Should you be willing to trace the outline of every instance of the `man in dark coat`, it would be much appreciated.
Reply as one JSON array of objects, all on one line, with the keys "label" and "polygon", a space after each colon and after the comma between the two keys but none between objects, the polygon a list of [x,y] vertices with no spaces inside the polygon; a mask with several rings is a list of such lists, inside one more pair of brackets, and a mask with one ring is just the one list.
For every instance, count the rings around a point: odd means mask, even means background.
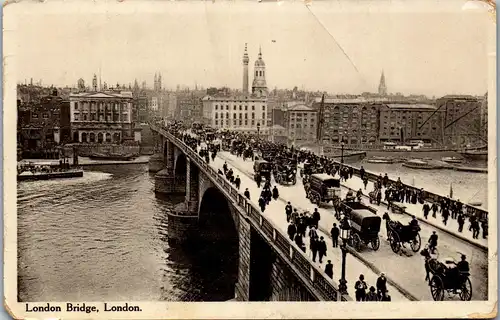
[{"label": "man in dark coat", "polygon": [[332,239],[332,244],[334,248],[338,247],[338,239],[340,232],[339,228],[337,227],[336,223],[334,223],[332,228],[330,232]]},{"label": "man in dark coat", "polygon": [[316,260],[316,256],[318,252],[318,244],[319,242],[317,238],[315,237],[311,237],[310,240],[310,249],[312,253],[312,259],[314,263]]},{"label": "man in dark coat", "polygon": [[360,177],[363,181],[364,180],[365,172],[365,170],[363,166],[361,166],[360,171]]},{"label": "man in dark coat", "polygon": [[387,291],[387,280],[384,273],[382,272],[378,278],[376,284],[377,292],[380,298],[381,301],[383,296],[384,297]]},{"label": "man in dark coat", "polygon": [[302,237],[298,232],[295,236],[295,242],[304,253],[306,252],[306,248],[303,242],[303,238]]},{"label": "man in dark coat", "polygon": [[250,200],[250,193],[248,189],[249,188],[246,188],[244,194],[245,197]]},{"label": "man in dark coat", "polygon": [[327,255],[327,247],[323,237],[322,235],[317,243],[317,247],[319,256],[319,262],[322,263],[322,258]]},{"label": "man in dark coat", "polygon": [[318,208],[315,208],[313,213],[313,217],[314,225],[315,225],[317,229],[318,227],[318,226],[320,219],[320,214],[318,210]]},{"label": "man in dark coat", "polygon": [[297,231],[295,224],[291,223],[288,226],[287,232],[291,241],[294,241],[294,238]]},{"label": "man in dark coat", "polygon": [[328,260],[327,264],[325,266],[325,271],[324,271],[329,277],[333,279],[333,263],[332,265],[331,260]]},{"label": "man in dark coat", "polygon": [[266,204],[266,200],[261,196],[258,201],[260,207],[262,212],[264,212]]},{"label": "man in dark coat", "polygon": [[424,214],[424,218],[427,219],[428,217],[428,215],[431,209],[430,208],[428,204],[426,202],[423,206],[423,210],[422,208]]},{"label": "man in dark coat", "polygon": [[276,186],[275,185],[272,191],[272,196],[274,200],[277,200],[279,196],[279,194],[278,190]]},{"label": "man in dark coat", "polygon": [[355,293],[356,301],[364,301],[366,296],[367,285],[365,281],[364,280],[364,276],[362,273],[359,277],[359,279],[355,284]]},{"label": "man in dark coat", "polygon": [[458,226],[459,224],[458,231],[458,232],[462,232],[463,231],[463,227],[465,222],[465,218],[462,212],[460,212],[457,218]]},{"label": "man in dark coat", "polygon": [[291,221],[290,220],[291,214],[293,210],[293,209],[290,202],[288,202],[285,208],[286,218],[287,216],[287,222]]},{"label": "man in dark coat", "polygon": [[241,178],[240,180],[239,175],[237,175],[234,181],[236,188],[239,190],[241,182]]}]

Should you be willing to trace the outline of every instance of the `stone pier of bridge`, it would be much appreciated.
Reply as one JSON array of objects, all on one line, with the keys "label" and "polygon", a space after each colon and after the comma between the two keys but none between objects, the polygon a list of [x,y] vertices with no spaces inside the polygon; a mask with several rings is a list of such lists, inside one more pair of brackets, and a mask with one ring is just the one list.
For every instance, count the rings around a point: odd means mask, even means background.
[{"label": "stone pier of bridge", "polygon": [[[259,212],[244,200],[243,196],[226,181],[206,166],[201,159],[193,160],[195,156],[190,150],[181,151],[179,139],[175,144],[166,137],[159,135],[160,140],[157,150],[162,151],[152,157],[149,164],[150,172],[155,173],[155,193],[164,195],[184,194],[183,200],[171,210],[165,212],[168,219],[168,240],[175,245],[195,245],[200,242],[206,245],[221,243],[226,247],[235,247],[236,259],[233,282],[235,299],[239,301],[303,301],[336,300],[341,297],[337,293],[337,286],[310,263],[294,245],[288,241],[287,236],[282,236],[266,222],[267,234],[259,227],[264,221],[258,218]],[[217,255],[222,253],[214,251],[214,261],[218,261]],[[350,300],[348,296],[343,296],[342,300]],[[227,259],[221,256],[221,260]]]}]

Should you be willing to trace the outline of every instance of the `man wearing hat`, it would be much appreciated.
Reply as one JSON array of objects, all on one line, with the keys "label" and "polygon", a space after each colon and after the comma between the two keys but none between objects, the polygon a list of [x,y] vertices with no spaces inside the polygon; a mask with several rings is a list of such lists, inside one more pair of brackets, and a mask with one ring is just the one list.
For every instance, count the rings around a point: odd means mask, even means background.
[{"label": "man wearing hat", "polygon": [[383,300],[383,298],[385,295],[387,291],[387,280],[384,272],[381,272],[380,275],[377,280],[376,285],[377,289],[377,293],[380,298],[380,300]]}]

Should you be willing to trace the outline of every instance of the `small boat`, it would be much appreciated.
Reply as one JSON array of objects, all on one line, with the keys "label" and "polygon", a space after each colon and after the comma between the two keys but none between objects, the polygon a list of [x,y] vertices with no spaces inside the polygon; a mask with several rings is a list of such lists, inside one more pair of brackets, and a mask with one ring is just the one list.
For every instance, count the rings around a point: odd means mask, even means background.
[{"label": "small boat", "polygon": [[110,153],[108,154],[94,153],[89,156],[90,159],[95,160],[108,160],[123,161],[127,161],[132,160],[135,156],[132,154],[114,154]]},{"label": "small boat", "polygon": [[27,181],[46,180],[68,178],[83,177],[83,169],[67,169],[69,170],[64,170],[48,172],[37,172],[25,171],[17,175],[17,181]]},{"label": "small boat", "polygon": [[426,161],[418,159],[413,159],[407,161],[402,164],[405,168],[406,167],[414,169],[423,169],[427,170],[436,169],[440,169],[443,167],[438,165],[432,164]]},{"label": "small boat", "polygon": [[486,160],[487,162],[488,156],[488,151],[486,150],[466,150],[460,153],[463,157],[468,159],[475,160]]},{"label": "small boat", "polygon": [[448,163],[462,163],[463,161],[463,159],[456,157],[445,157],[441,158],[441,161]]},{"label": "small boat", "polygon": [[391,159],[381,159],[371,158],[373,159],[368,159],[367,162],[370,163],[387,164],[391,164],[395,162]]}]

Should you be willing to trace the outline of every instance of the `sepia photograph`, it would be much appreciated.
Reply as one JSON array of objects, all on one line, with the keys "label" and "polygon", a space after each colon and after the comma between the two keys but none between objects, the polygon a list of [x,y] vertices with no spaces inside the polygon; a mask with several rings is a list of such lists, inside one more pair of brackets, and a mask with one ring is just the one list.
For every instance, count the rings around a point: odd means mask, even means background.
[{"label": "sepia photograph", "polygon": [[5,306],[14,318],[58,318],[143,319],[164,318],[396,318],[495,317],[497,312],[496,21],[494,3],[456,0],[432,1],[237,1],[54,1],[5,3],[4,7],[4,180]]}]

